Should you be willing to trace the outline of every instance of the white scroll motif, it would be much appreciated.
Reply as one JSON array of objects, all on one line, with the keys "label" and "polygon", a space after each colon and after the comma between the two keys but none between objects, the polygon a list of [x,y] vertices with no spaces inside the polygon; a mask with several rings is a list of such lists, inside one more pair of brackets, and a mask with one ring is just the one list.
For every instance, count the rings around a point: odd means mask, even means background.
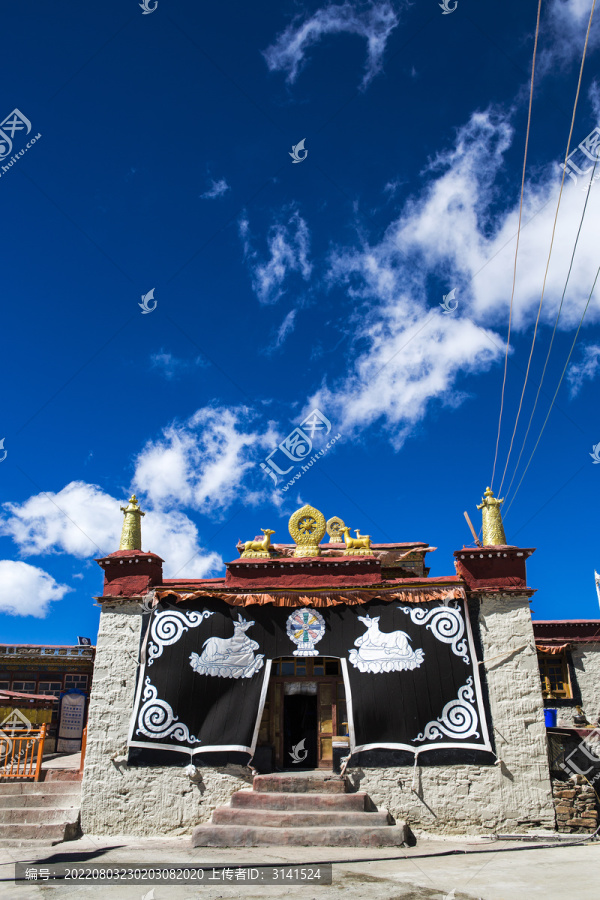
[{"label": "white scroll motif", "polygon": [[408,670],[413,670],[421,665],[424,659],[424,652],[420,649],[414,650],[410,647],[408,635],[401,631],[385,633],[379,631],[379,616],[372,618],[369,615],[357,618],[366,625],[367,630],[365,634],[357,638],[354,643],[359,649],[350,649],[349,654],[349,662],[362,672],[377,673]]},{"label": "white scroll motif", "polygon": [[165,738],[170,736],[179,741],[183,741],[194,744],[199,743],[199,739],[189,733],[188,727],[175,716],[171,707],[166,701],[157,699],[158,693],[156,688],[151,683],[148,675],[145,680],[145,686],[142,698],[144,702],[139,713],[136,733],[152,738]]},{"label": "white scroll motif", "polygon": [[151,640],[148,645],[148,666],[152,665],[155,659],[161,656],[164,647],[176,643],[187,628],[199,626],[202,621],[215,614],[214,612],[205,610],[201,612],[196,611],[184,612],[177,610],[168,610],[157,613],[152,621],[150,635]]},{"label": "white scroll motif", "polygon": [[256,622],[247,621],[238,614],[238,621],[233,623],[234,633],[230,638],[211,637],[204,641],[202,654],[192,653],[190,657],[190,664],[195,672],[199,674],[229,678],[250,678],[261,669],[264,663],[264,655],[255,655],[254,651],[259,648],[259,644],[247,637],[245,633]]},{"label": "white scroll motif", "polygon": [[434,740],[446,736],[456,739],[464,739],[470,737],[480,737],[477,730],[478,720],[477,712],[474,705],[475,699],[472,676],[469,676],[465,685],[458,690],[458,699],[447,702],[442,711],[442,715],[435,720],[428,723],[423,732],[416,737],[415,741]]},{"label": "white scroll motif", "polygon": [[467,642],[464,638],[465,626],[460,609],[450,606],[445,606],[427,610],[416,607],[399,607],[404,613],[409,614],[413,623],[427,626],[438,640],[450,645],[454,654],[461,657],[466,664],[470,664]]}]

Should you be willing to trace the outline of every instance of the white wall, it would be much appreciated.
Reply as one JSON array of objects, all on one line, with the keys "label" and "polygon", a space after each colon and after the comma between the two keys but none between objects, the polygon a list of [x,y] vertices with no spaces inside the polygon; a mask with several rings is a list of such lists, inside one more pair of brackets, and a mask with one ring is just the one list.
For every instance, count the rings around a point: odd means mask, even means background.
[{"label": "white wall", "polygon": [[[554,815],[548,766],[540,680],[527,597],[488,595],[483,598],[480,613],[480,633],[486,666],[495,744],[503,765],[420,767],[417,771],[417,791],[412,791],[413,767],[352,769],[347,772],[357,787],[368,791],[376,804],[417,829],[428,829],[439,833],[524,830],[531,821],[553,829]],[[140,835],[189,833],[194,825],[208,821],[214,807],[226,804],[234,791],[251,783],[249,771],[239,766],[219,770],[202,767],[202,786],[193,785],[180,767],[128,768],[126,741],[133,702],[141,623],[141,605],[129,601],[103,605],[90,706],[87,749],[82,792],[82,826],[85,833],[119,833]]]}]

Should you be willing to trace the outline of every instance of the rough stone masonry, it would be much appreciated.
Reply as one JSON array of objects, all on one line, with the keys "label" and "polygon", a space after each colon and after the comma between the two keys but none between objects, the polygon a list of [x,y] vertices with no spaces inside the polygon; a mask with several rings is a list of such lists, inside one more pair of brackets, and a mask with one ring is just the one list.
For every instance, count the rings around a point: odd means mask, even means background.
[{"label": "rough stone masonry", "polygon": [[[354,788],[367,791],[380,809],[388,809],[395,818],[404,820],[415,829],[446,834],[522,831],[535,827],[555,828],[555,814],[549,774],[541,690],[529,606],[530,591],[513,587],[503,591],[497,582],[490,588],[483,578],[466,577],[471,602],[477,605],[476,626],[482,653],[480,668],[489,700],[490,721],[497,757],[496,765],[465,765],[350,768],[347,773]],[[127,736],[133,704],[140,645],[143,592],[136,586],[138,597],[128,597],[121,587],[121,596],[103,598],[88,726],[88,743],[82,791],[82,829],[91,834],[172,835],[189,834],[194,826],[208,821],[214,809],[227,803],[233,792],[251,784],[251,770],[243,766],[201,767],[201,779],[192,782],[181,766],[128,767],[127,763]],[[470,565],[462,556],[458,571]]]}]

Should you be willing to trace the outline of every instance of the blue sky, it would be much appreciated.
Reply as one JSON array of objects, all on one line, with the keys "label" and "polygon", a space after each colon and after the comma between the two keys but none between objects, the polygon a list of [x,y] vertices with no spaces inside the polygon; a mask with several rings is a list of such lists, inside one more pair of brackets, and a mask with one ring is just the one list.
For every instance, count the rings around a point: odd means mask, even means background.
[{"label": "blue sky", "polygon": [[[220,575],[224,562],[237,557],[236,542],[273,527],[275,541],[289,541],[288,516],[306,501],[379,541],[429,541],[431,575],[453,574],[452,552],[471,542],[462,511],[481,524],[476,506],[492,477],[512,277],[537,3],[476,4],[462,0],[446,15],[435,0],[204,5],[182,0],[163,0],[146,16],[135,1],[60,5],[24,1],[3,3],[0,18],[5,37],[1,120],[17,108],[25,119],[0,170],[3,264],[3,374],[0,555],[0,641],[67,643],[96,632],[102,575],[93,558],[117,549],[124,501],[135,489],[145,510],[143,547],[164,557],[166,577]],[[543,368],[587,193],[585,177],[565,179],[531,369],[502,494],[516,499],[504,519],[508,542],[538,549],[528,564],[536,617],[598,618],[593,572],[600,564],[597,516],[600,471],[590,455],[599,442],[600,286],[594,293],[554,409],[519,491],[517,487],[560,377],[600,261],[600,183],[592,185],[555,339],[521,464],[509,491]],[[542,9],[504,412],[494,489],[499,490],[522,389],[548,255],[591,0],[546,0]],[[260,463],[317,407],[341,436],[288,490],[265,475]],[[600,122],[600,20],[592,23],[571,147],[576,148]],[[145,315],[137,304],[152,289],[157,308]],[[295,164],[289,153],[303,139],[306,158]],[[454,313],[439,304],[454,289]],[[314,451],[324,449],[329,437],[316,433]]]}]

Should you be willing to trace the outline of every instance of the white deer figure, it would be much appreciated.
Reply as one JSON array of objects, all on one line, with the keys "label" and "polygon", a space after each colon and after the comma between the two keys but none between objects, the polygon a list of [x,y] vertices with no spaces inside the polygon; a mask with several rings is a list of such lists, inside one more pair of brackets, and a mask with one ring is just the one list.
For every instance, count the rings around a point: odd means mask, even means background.
[{"label": "white deer figure", "polygon": [[424,659],[424,653],[421,649],[413,650],[410,645],[410,637],[404,632],[399,630],[388,633],[380,632],[379,627],[380,616],[372,618],[367,615],[357,617],[367,627],[365,634],[357,638],[353,643],[359,650],[351,649],[349,653],[349,661],[362,672],[376,673],[407,670],[411,670],[420,666]]},{"label": "white deer figure", "polygon": [[204,641],[202,654],[192,653],[190,657],[190,664],[196,673],[221,677],[239,678],[244,677],[249,678],[262,668],[264,661],[264,655],[255,655],[254,651],[259,648],[259,644],[244,633],[256,622],[246,620],[238,613],[238,621],[233,623],[234,633],[232,637],[228,638],[210,637]]}]

